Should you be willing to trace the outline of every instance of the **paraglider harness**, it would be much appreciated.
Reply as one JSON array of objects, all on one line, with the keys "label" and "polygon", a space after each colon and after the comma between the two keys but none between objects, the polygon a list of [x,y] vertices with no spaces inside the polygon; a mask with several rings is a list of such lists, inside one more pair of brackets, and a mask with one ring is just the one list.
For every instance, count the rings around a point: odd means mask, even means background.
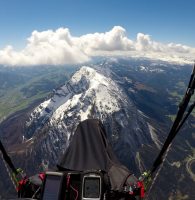
[{"label": "paraglider harness", "polygon": [[56,197],[51,199],[61,199],[80,200],[78,199],[87,200],[89,199],[94,200],[121,199],[140,199],[140,191],[141,187],[138,185],[129,185],[127,192],[127,188],[122,191],[112,191],[110,187],[109,178],[105,172],[99,171],[89,171],[87,172],[47,172],[43,186],[41,198],[42,200],[50,199],[50,196],[56,195],[54,196]]},{"label": "paraglider harness", "polygon": [[12,180],[16,188],[18,194],[18,198],[24,199],[28,198],[29,199],[54,200],[60,200],[64,199],[71,200],[105,200],[114,199],[112,200],[125,199],[131,200],[142,199],[144,196],[144,190],[142,181],[137,180],[133,175],[129,175],[125,181],[125,184],[122,191],[115,191],[111,190],[111,187],[109,177],[107,173],[103,171],[99,170],[83,171],[50,171],[32,176],[28,177],[23,173],[21,169],[16,169],[13,164],[5,149],[0,140],[0,148],[2,152],[5,161],[12,171]]},{"label": "paraglider harness", "polygon": [[27,198],[49,200],[59,200],[63,199],[78,200],[87,200],[122,199],[144,199],[144,192],[149,193],[149,192],[157,177],[159,173],[160,168],[165,160],[173,140],[192,111],[195,106],[195,102],[190,106],[187,112],[186,111],[192,95],[194,94],[195,84],[195,63],[193,69],[188,86],[182,101],[179,106],[178,112],[175,119],[171,129],[165,142],[159,154],[153,164],[151,170],[143,173],[139,179],[136,179],[131,173],[123,183],[123,184],[120,190],[112,190],[111,181],[109,175],[104,171],[100,170],[82,171],[71,171],[69,170],[43,173],[29,178],[26,177],[22,171],[15,168],[10,158],[6,152],[0,140],[0,149],[2,153],[4,160],[12,171],[12,179],[15,184],[18,194],[18,198]]},{"label": "paraglider harness", "polygon": [[[124,191],[117,191],[111,190],[110,184],[109,182],[109,178],[106,173],[101,171],[71,172],[72,171],[66,172],[61,172],[47,172],[44,174],[44,178],[38,185],[38,181],[33,180],[34,178],[27,179],[20,181],[19,185],[18,196],[20,198],[29,198],[45,200],[60,200],[64,199],[71,200],[115,200],[123,199],[130,200],[139,200],[143,199],[144,195],[144,190],[143,185],[141,181],[135,181],[132,185],[128,185],[124,186]],[[41,179],[41,177],[38,178]]]},{"label": "paraglider harness", "polygon": [[[6,152],[2,144],[1,143],[2,152],[7,164],[13,171],[12,178],[14,180],[18,194],[18,198],[24,198],[48,200],[60,200],[64,199],[71,200],[117,200],[122,199],[131,200],[142,199],[144,196],[144,190],[142,181],[137,179],[134,175],[130,173],[128,169],[119,162],[106,139],[105,131],[100,121],[95,119],[88,119],[79,124],[70,144],[57,167],[56,171],[52,171],[38,174],[30,177],[25,176],[23,172],[19,173],[14,166],[10,158]],[[75,159],[75,153],[80,160]],[[93,134],[89,134],[93,130]]]}]

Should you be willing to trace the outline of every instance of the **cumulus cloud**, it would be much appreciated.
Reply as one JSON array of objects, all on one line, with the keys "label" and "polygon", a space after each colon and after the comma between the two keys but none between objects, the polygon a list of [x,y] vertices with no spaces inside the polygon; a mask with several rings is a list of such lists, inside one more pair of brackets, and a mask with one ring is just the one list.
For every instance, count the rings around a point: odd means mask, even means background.
[{"label": "cumulus cloud", "polygon": [[96,53],[96,52],[109,51],[126,51],[133,50],[134,48],[134,46],[133,41],[127,38],[125,29],[119,26],[115,26],[111,31],[105,33],[101,33],[89,34],[82,36],[78,39],[78,43],[80,46],[86,53],[90,55]]},{"label": "cumulus cloud", "polygon": [[127,37],[126,31],[123,27],[115,26],[110,31],[103,33],[96,33],[83,35],[79,37],[72,36],[68,28],[60,28],[56,30],[50,30],[39,32],[34,30],[31,35],[27,40],[25,48],[20,51],[16,51],[12,46],[8,46],[1,50],[0,51],[0,64],[6,65],[17,66],[40,65],[58,65],[82,63],[89,61],[92,56],[103,56],[107,55],[112,56],[116,55],[135,56],[142,56],[164,60],[188,62],[192,60],[195,53],[195,48],[179,44],[169,43],[171,44],[165,44],[152,40],[150,35],[138,33],[135,41],[134,41]]},{"label": "cumulus cloud", "polygon": [[69,30],[61,28],[54,31],[50,30],[41,32],[33,31],[32,35],[27,39],[28,42],[25,48],[21,51],[14,51],[13,47],[9,46],[4,49],[0,51],[0,63],[8,65],[43,65],[47,64],[56,65],[60,65],[74,63],[81,63],[89,60],[89,57],[73,42],[74,38],[70,34]]}]

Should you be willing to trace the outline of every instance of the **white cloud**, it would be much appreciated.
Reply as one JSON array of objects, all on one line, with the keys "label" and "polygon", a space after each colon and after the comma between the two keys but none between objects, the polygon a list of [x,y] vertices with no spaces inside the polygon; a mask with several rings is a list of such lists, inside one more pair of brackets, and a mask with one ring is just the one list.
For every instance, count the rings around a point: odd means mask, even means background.
[{"label": "white cloud", "polygon": [[73,37],[68,28],[60,28],[54,31],[52,30],[42,31],[44,32],[33,31],[31,35],[27,40],[27,45],[23,50],[19,51],[14,50],[13,46],[8,46],[1,50],[0,51],[0,64],[16,66],[25,65],[56,65],[71,64],[82,63],[90,60],[92,56],[118,55],[133,56],[142,56],[159,59],[172,61],[187,62],[192,61],[195,54],[195,48],[179,44],[169,43],[171,44],[164,44],[159,42],[153,41],[149,35],[141,33],[138,33],[135,41],[128,38],[125,29],[119,26],[115,26],[110,31],[103,33],[96,33],[83,35],[79,37]]},{"label": "white cloud", "polygon": [[115,26],[111,31],[104,33],[99,33],[89,34],[82,36],[79,38],[78,39],[78,43],[79,45],[87,54],[92,55],[97,52],[106,51],[126,51],[133,50],[134,48],[133,42],[129,39],[127,38],[125,29],[119,26]]},{"label": "white cloud", "polygon": [[68,29],[61,28],[54,31],[50,30],[41,32],[33,31],[32,35],[27,40],[28,42],[26,47],[21,51],[14,51],[13,47],[9,46],[4,49],[0,51],[0,64],[11,65],[43,65],[48,64],[55,65],[59,65],[75,63],[80,63],[88,61],[91,58],[87,55],[73,42],[74,38],[70,34]]}]

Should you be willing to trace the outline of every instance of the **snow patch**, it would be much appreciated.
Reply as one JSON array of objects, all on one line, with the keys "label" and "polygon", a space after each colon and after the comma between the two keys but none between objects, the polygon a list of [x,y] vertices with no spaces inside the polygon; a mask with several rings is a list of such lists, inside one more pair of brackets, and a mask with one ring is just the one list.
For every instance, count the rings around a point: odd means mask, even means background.
[{"label": "snow patch", "polygon": [[151,137],[153,141],[156,145],[158,149],[161,149],[161,142],[159,140],[157,135],[155,131],[157,130],[153,127],[153,126],[148,123],[147,122],[149,130]]},{"label": "snow patch", "polygon": [[[54,126],[54,125],[58,124],[58,127],[60,127],[58,122],[64,121],[62,120],[68,117],[69,118],[79,116],[81,121],[87,119],[91,112],[92,106],[95,102],[98,110],[102,112],[111,113],[116,112],[120,110],[119,102],[125,99],[119,99],[123,96],[121,91],[118,86],[110,77],[108,78],[103,75],[96,70],[92,68],[87,66],[82,66],[72,77],[68,83],[57,90],[54,91],[53,97],[47,100],[41,104],[35,109],[31,115],[31,119],[27,123],[28,127],[34,119],[46,118],[42,120],[42,123],[45,123],[48,118],[50,124]],[[61,125],[62,129],[64,127]]]}]

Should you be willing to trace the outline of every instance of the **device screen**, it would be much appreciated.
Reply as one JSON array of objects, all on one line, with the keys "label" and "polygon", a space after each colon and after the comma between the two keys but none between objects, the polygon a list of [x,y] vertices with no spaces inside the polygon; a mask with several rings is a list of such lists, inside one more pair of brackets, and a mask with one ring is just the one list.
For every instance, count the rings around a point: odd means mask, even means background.
[{"label": "device screen", "polygon": [[43,200],[58,200],[59,193],[61,181],[61,177],[60,176],[48,175],[46,178],[46,179],[43,195]]},{"label": "device screen", "polygon": [[83,196],[85,198],[99,198],[100,194],[100,179],[95,177],[85,177],[84,183],[84,187]]}]

